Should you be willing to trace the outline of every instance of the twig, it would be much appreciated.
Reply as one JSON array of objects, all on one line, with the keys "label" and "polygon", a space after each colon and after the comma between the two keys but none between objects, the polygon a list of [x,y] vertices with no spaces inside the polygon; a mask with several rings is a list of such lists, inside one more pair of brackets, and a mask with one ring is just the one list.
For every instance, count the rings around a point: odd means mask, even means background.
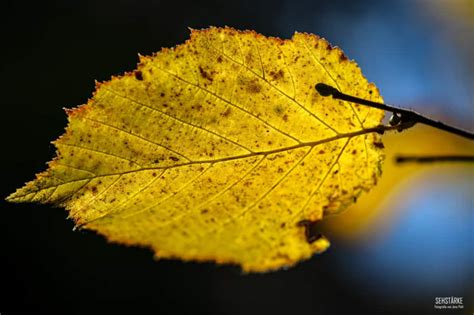
[{"label": "twig", "polygon": [[318,83],[315,87],[318,92],[323,96],[328,96],[332,95],[333,98],[343,100],[368,106],[388,111],[401,116],[401,121],[404,125],[400,124],[400,130],[406,129],[418,123],[421,123],[445,131],[467,138],[471,140],[474,139],[474,133],[437,121],[410,110],[395,107],[381,103],[374,102],[349,95],[343,93],[331,86],[323,83]]},{"label": "twig", "polygon": [[460,155],[433,156],[408,156],[398,155],[395,159],[396,163],[405,163],[409,162],[422,163],[447,162],[474,162],[474,156]]}]

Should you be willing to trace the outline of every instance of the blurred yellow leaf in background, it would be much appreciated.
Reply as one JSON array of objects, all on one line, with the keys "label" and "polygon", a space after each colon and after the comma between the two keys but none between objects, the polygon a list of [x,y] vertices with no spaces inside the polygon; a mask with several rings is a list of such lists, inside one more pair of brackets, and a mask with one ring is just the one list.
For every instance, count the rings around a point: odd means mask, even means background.
[{"label": "blurred yellow leaf in background", "polygon": [[[370,241],[376,236],[382,236],[396,218],[402,214],[397,212],[400,202],[406,198],[406,190],[417,190],[413,184],[420,178],[425,177],[432,173],[443,172],[453,173],[458,170],[471,171],[470,164],[450,162],[429,163],[425,164],[413,163],[406,163],[398,164],[394,162],[397,155],[415,156],[473,155],[474,147],[472,141],[423,125],[418,125],[414,128],[406,130],[401,133],[388,133],[383,136],[383,141],[386,148],[386,159],[384,163],[384,173],[376,187],[372,189],[370,194],[365,194],[342,214],[328,218],[325,222],[325,226],[336,236],[348,242],[359,242],[363,240]],[[456,211],[448,209],[445,211]]]}]

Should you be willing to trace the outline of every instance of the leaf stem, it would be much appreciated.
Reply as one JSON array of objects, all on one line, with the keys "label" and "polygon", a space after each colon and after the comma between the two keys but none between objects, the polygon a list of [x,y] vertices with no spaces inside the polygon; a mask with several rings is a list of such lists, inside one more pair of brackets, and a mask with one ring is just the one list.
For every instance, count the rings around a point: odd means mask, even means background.
[{"label": "leaf stem", "polygon": [[400,130],[406,129],[418,123],[421,123],[454,134],[467,138],[471,140],[474,139],[474,133],[444,123],[440,121],[437,121],[422,115],[414,111],[409,110],[392,106],[363,99],[343,93],[331,86],[323,83],[318,83],[315,87],[318,92],[323,96],[327,96],[332,95],[333,98],[347,101],[380,109],[401,115],[402,122],[406,123],[403,127],[400,125]]}]

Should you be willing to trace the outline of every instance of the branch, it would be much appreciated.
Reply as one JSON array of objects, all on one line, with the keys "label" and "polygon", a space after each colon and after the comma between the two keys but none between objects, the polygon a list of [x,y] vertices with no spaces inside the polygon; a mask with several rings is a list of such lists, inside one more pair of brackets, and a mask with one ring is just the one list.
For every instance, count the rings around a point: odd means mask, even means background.
[{"label": "branch", "polygon": [[447,162],[474,162],[474,156],[460,155],[433,156],[410,156],[398,155],[395,159],[395,163],[405,163],[409,162],[422,163]]},{"label": "branch", "polygon": [[349,95],[343,93],[331,86],[319,82],[315,87],[318,92],[323,96],[328,96],[332,95],[333,98],[347,101],[380,109],[391,112],[397,117],[394,121],[395,125],[400,122],[405,123],[404,125],[400,124],[400,130],[406,129],[418,123],[420,123],[467,138],[471,140],[474,139],[474,133],[452,126],[446,124],[432,119],[410,110],[395,107],[381,103],[374,102]]}]

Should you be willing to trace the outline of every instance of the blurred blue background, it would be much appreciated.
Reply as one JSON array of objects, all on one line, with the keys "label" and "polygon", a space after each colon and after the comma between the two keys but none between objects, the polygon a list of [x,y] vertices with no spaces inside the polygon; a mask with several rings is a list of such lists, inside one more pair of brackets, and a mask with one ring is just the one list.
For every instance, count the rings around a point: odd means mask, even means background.
[{"label": "blurred blue background", "polygon": [[458,169],[447,169],[438,174],[426,174],[413,180],[410,184],[396,194],[404,198],[397,201],[395,208],[399,213],[381,233],[375,234],[372,240],[358,243],[354,242],[346,249],[338,252],[340,268],[346,278],[356,287],[368,290],[378,299],[403,301],[408,299],[422,303],[430,303],[435,296],[464,296],[466,306],[472,306],[473,261],[473,226],[474,222],[472,196],[473,189],[472,174],[467,175]]},{"label": "blurred blue background", "polygon": [[[349,57],[357,62],[368,79],[376,84],[387,103],[413,109],[432,117],[472,130],[474,126],[474,74],[472,64],[474,40],[474,5],[464,1],[407,1],[336,1],[320,5],[310,1],[297,5],[288,1],[280,19],[279,31],[289,38],[294,30],[316,33],[326,38],[334,45],[341,47]],[[408,199],[398,201],[397,210],[400,214],[390,223],[389,228],[378,234],[369,242],[345,244],[348,250],[334,249],[346,277],[352,281],[355,290],[368,290],[379,299],[404,301],[407,297],[414,301],[430,304],[436,296],[461,296],[468,293],[469,307],[473,307],[471,298],[474,294],[474,210],[473,206],[474,180],[471,166],[466,166],[468,172],[462,173],[452,170],[458,177],[449,176],[449,169],[440,176],[426,176],[397,195]],[[467,10],[465,20],[456,10]]]},{"label": "blurred blue background", "polygon": [[[426,112],[426,107],[440,115],[453,116],[453,123],[461,123],[466,127],[473,126],[473,89],[472,55],[474,42],[472,21],[463,21],[457,16],[450,15],[449,6],[456,6],[466,1],[453,1],[431,0],[421,1],[398,0],[394,1],[334,1],[322,4],[312,1],[304,1],[297,4],[288,1],[279,20],[278,31],[286,37],[290,37],[294,30],[316,33],[343,49],[348,56],[356,61],[369,81],[375,82],[387,102]],[[444,10],[446,16],[439,16],[439,10]],[[458,40],[463,40],[464,45],[459,45]]]},{"label": "blurred blue background", "polygon": [[[292,1],[131,1],[7,1],[2,2],[0,33],[2,37],[1,64],[3,153],[1,157],[3,168],[1,196],[5,197],[45,167],[44,163],[54,155],[54,148],[47,143],[62,134],[66,121],[62,107],[71,107],[84,103],[92,94],[95,80],[108,80],[110,76],[134,69],[138,52],[145,55],[183,42],[190,35],[187,27],[198,28],[226,25],[241,29],[253,29],[265,35],[289,38],[296,31],[315,33],[340,46],[351,59],[355,59],[368,79],[376,84],[387,103],[411,108],[447,122],[473,130],[474,52],[474,9],[471,0],[379,1],[374,0]],[[108,244],[102,237],[86,232],[72,232],[73,222],[65,220],[65,211],[37,205],[12,205],[1,201],[0,222],[2,257],[1,286],[8,291],[0,297],[0,312],[63,313],[94,313],[99,310],[130,313],[149,308],[161,313],[252,314],[349,314],[353,313],[376,314],[432,314],[435,296],[464,296],[466,314],[472,313],[474,291],[473,190],[472,166],[466,166],[466,170],[436,174],[422,178],[404,191],[406,197],[397,204],[400,213],[381,234],[375,235],[372,242],[346,242],[332,235],[326,235],[333,240],[330,250],[288,270],[264,275],[241,275],[237,268],[169,261],[153,262],[149,251]]]}]

